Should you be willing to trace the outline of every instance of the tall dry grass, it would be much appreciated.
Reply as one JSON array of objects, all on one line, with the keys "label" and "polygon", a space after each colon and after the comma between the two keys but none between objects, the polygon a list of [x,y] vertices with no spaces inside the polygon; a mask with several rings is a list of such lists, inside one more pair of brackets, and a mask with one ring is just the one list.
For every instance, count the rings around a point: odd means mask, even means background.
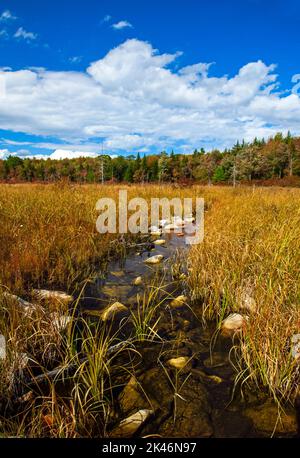
[{"label": "tall dry grass", "polygon": [[[230,312],[238,312],[249,315],[249,321],[239,346],[240,368],[240,380],[265,388],[278,400],[287,399],[295,394],[299,380],[299,362],[295,361],[291,349],[291,337],[300,332],[300,191],[296,189],[282,189],[278,188],[266,189],[229,189],[215,188],[207,192],[215,199],[210,211],[205,216],[205,239],[203,244],[193,247],[190,253],[189,261],[191,268],[189,283],[194,299],[202,302],[201,315],[203,319],[216,319],[219,325]],[[251,312],[241,309],[241,299],[245,293],[254,299],[256,304],[256,311]]]}]

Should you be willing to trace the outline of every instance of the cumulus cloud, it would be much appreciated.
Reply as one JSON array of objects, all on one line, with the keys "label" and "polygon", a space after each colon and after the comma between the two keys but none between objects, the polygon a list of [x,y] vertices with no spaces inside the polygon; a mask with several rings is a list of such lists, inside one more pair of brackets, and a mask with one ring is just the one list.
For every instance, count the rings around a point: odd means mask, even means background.
[{"label": "cumulus cloud", "polygon": [[12,14],[9,10],[5,10],[5,12],[4,10],[0,16],[0,22],[4,22],[12,20],[16,20],[18,18]]},{"label": "cumulus cloud", "polygon": [[112,28],[117,29],[115,30],[120,30],[126,28],[131,28],[133,27],[131,23],[126,20],[122,20],[116,23],[112,24]]},{"label": "cumulus cloud", "polygon": [[83,157],[95,157],[98,155],[92,152],[67,150],[61,149],[56,149],[49,157],[50,159],[54,159],[58,160],[65,159],[71,159]]},{"label": "cumulus cloud", "polygon": [[34,135],[54,137],[63,142],[69,150],[76,151],[99,153],[99,138],[103,139],[105,152],[124,151],[148,151],[172,147],[184,151],[202,146],[226,147],[239,139],[251,140],[256,136],[267,137],[277,132],[291,130],[293,134],[300,134],[300,99],[297,93],[280,93],[277,88],[279,81],[274,65],[268,65],[260,60],[246,64],[231,77],[226,76],[211,76],[211,63],[194,63],[177,70],[171,69],[170,64],[176,62],[181,53],[161,53],[146,42],[133,39],[126,41],[110,51],[101,59],[90,64],[85,72],[50,71],[35,69],[25,69],[17,71],[5,71],[6,95],[4,103],[0,102],[0,128]]},{"label": "cumulus cloud", "polygon": [[23,27],[19,27],[17,31],[15,32],[14,37],[16,38],[20,38],[26,40],[34,40],[37,38],[37,34],[34,34],[36,33],[26,31]]}]

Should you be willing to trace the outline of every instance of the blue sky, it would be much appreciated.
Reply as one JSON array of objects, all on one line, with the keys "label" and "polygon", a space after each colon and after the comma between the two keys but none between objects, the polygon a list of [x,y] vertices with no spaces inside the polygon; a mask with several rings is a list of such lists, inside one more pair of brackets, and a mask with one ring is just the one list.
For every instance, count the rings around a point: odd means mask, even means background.
[{"label": "blue sky", "polygon": [[41,2],[37,0],[0,0],[0,156],[4,157],[11,153],[24,156],[44,154],[49,155],[56,150],[65,150],[67,154],[98,154],[102,148],[109,154],[128,154],[132,152],[157,152],[163,149],[187,152],[202,146],[207,148],[228,146],[237,139],[271,135],[280,130],[300,134],[300,101],[297,88],[300,71],[300,3],[295,0],[166,0],[162,1],[110,0],[66,0]]}]

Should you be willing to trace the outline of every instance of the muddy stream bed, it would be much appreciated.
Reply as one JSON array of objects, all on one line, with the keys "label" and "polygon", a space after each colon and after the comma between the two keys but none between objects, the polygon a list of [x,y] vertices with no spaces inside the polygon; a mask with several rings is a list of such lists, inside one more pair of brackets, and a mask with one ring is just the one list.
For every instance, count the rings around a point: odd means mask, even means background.
[{"label": "muddy stream bed", "polygon": [[[183,278],[187,272],[184,267],[188,252],[184,237],[171,232],[150,239],[151,243],[133,248],[123,260],[109,262],[106,273],[96,276],[86,287],[80,303],[81,313],[92,323],[97,321],[105,308],[116,301],[128,307],[128,313],[115,314],[109,325],[110,332],[117,333],[120,339],[129,339],[134,329],[130,313],[137,313],[149,299],[150,291],[158,290],[156,299],[159,303],[153,319],[157,324],[152,338],[135,342],[135,352],[121,354],[119,364],[127,366],[127,370],[113,376],[113,404],[108,431],[112,436],[189,437],[291,437],[297,436],[297,423],[294,409],[288,408],[278,420],[278,408],[266,395],[235,385],[234,353],[231,349],[233,344],[231,339],[216,335],[214,323],[202,324],[200,310],[201,304],[189,306],[189,301],[171,306],[172,299],[182,295],[189,297]],[[137,412],[147,413],[133,430],[120,428],[126,418],[132,418]],[[164,259],[157,264],[149,265],[143,261],[155,255],[163,255]],[[165,239],[164,245],[152,245],[157,238]],[[137,285],[133,285],[136,277],[142,277]]]}]

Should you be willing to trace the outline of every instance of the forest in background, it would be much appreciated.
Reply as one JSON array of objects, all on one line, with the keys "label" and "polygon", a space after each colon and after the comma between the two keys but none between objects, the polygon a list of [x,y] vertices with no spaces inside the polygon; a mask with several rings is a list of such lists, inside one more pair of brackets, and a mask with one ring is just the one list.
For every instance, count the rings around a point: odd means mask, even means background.
[{"label": "forest in background", "polygon": [[13,155],[4,160],[0,160],[0,180],[6,182],[54,182],[60,180],[82,183],[121,182],[135,183],[158,182],[165,182],[182,183],[192,181],[204,183],[234,184],[241,182],[253,182],[257,180],[272,184],[285,178],[288,183],[300,186],[300,180],[291,177],[300,177],[300,137],[294,137],[289,133],[285,136],[279,133],[267,140],[255,138],[253,142],[237,142],[232,148],[221,151],[217,149],[207,152],[202,148],[190,154],[177,154],[173,150],[169,155],[164,151],[156,155],[136,155],[120,156],[113,158],[108,155],[103,154],[96,157],[57,160],[49,159],[24,158]]}]

